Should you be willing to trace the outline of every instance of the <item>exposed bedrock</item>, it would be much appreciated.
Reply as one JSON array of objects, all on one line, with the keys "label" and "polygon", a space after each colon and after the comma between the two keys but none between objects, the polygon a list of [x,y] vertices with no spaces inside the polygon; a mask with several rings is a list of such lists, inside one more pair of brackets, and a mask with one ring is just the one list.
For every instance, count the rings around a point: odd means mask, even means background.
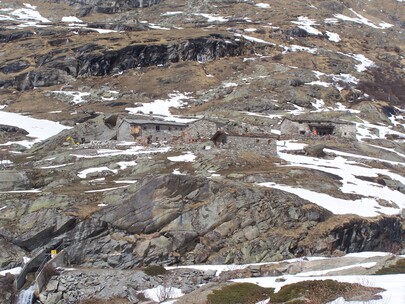
[{"label": "exposed bedrock", "polygon": [[389,249],[398,251],[402,247],[403,233],[399,217],[389,217],[365,219],[354,216],[333,226],[329,224],[335,218],[330,212],[290,194],[274,189],[263,189],[236,182],[219,182],[187,176],[167,175],[152,178],[145,182],[136,193],[120,204],[105,208],[92,216],[99,221],[108,223],[110,233],[87,238],[82,242],[75,243],[70,249],[72,262],[108,267],[130,268],[138,265],[156,263],[169,264],[180,263],[246,263],[279,260],[302,255],[324,255],[342,251],[347,252],[355,252],[367,250],[382,250]]},{"label": "exposed bedrock", "polygon": [[56,52],[52,52],[39,56],[36,60],[36,67],[27,73],[23,73],[13,78],[0,81],[0,87],[6,87],[13,86],[21,90],[54,85],[72,81],[76,78],[111,75],[130,69],[142,67],[164,65],[184,61],[194,61],[205,62],[224,57],[231,57],[251,53],[254,45],[248,41],[237,41],[233,37],[219,34],[212,35],[163,44],[143,44],[131,45],[115,50],[107,50],[100,46],[94,45],[85,45],[79,48],[65,49]]},{"label": "exposed bedrock", "polygon": [[[107,267],[126,269],[151,264],[181,264],[211,263],[216,264],[266,262],[307,255],[326,255],[365,251],[391,251],[397,253],[403,251],[404,235],[403,224],[399,216],[383,216],[365,219],[355,215],[335,216],[326,210],[281,190],[264,188],[240,182],[208,179],[173,174],[147,178],[132,191],[123,190],[118,199],[114,196],[105,196],[102,202],[108,205],[84,220],[56,213],[50,209],[34,210],[42,203],[34,201],[26,212],[20,216],[15,225],[3,227],[0,234],[9,242],[29,251],[63,238],[71,263],[87,267]],[[9,256],[4,256],[3,265],[11,265],[16,262]]]}]

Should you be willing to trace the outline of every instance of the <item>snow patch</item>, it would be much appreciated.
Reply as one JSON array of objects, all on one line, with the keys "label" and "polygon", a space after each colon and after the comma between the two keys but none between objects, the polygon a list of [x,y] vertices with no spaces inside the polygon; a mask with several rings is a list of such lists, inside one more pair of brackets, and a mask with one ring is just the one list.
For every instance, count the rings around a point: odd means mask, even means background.
[{"label": "snow patch", "polygon": [[319,25],[315,20],[314,20],[304,16],[299,16],[298,19],[298,21],[290,21],[293,23],[298,25],[298,27],[304,30],[310,34],[317,35],[323,35],[321,34],[323,33],[312,26]]},{"label": "snow patch", "polygon": [[93,173],[107,171],[112,172],[115,174],[119,173],[117,172],[119,171],[115,169],[111,169],[105,166],[103,167],[89,168],[81,171],[76,175],[82,179],[88,178],[87,177],[87,175]]},{"label": "snow patch", "polygon": [[342,40],[341,39],[339,35],[339,34],[327,31],[326,30],[326,35],[327,35],[329,40],[334,42],[338,42]]},{"label": "snow patch", "polygon": [[189,96],[192,94],[188,92],[183,93],[177,92],[169,94],[169,99],[159,99],[154,101],[150,103],[144,103],[140,106],[132,108],[126,108],[127,111],[132,114],[137,114],[140,112],[146,114],[152,113],[155,117],[157,115],[162,117],[164,120],[171,121],[182,122],[187,123],[193,121],[197,119],[182,118],[175,116],[170,113],[170,108],[179,108],[186,107],[188,102],[184,101],[193,98]]},{"label": "snow patch", "polygon": [[196,158],[196,154],[195,156],[191,151],[186,152],[188,153],[179,156],[169,157],[167,158],[171,161],[176,162],[194,162]]},{"label": "snow patch", "polygon": [[229,20],[221,16],[214,14],[199,13],[195,13],[194,15],[199,16],[201,16],[207,19],[207,22],[211,23],[214,22],[226,22]]},{"label": "snow patch", "polygon": [[37,119],[19,114],[1,111],[0,112],[0,120],[2,124],[6,125],[15,126],[21,128],[25,130],[29,133],[28,136],[34,138],[32,141],[25,140],[25,141],[14,142],[10,142],[1,145],[9,145],[13,143],[20,144],[27,147],[31,147],[34,143],[42,141],[57,134],[63,130],[71,128],[61,125],[60,123],[46,120]]},{"label": "snow patch", "polygon": [[79,23],[83,23],[83,21],[78,18],[74,16],[65,16],[67,17],[62,17],[61,21],[63,22],[70,23],[68,22]]},{"label": "snow patch", "polygon": [[270,8],[270,5],[266,3],[258,3],[254,5],[257,7],[262,8]]},{"label": "snow patch", "polygon": [[350,17],[340,14],[335,14],[334,17],[341,20],[346,21],[354,22],[359,24],[363,24],[371,27],[377,29],[385,29],[393,26],[394,25],[384,22],[379,23],[379,25],[376,25],[366,18],[360,14],[356,12],[351,8],[349,10],[357,17]]}]

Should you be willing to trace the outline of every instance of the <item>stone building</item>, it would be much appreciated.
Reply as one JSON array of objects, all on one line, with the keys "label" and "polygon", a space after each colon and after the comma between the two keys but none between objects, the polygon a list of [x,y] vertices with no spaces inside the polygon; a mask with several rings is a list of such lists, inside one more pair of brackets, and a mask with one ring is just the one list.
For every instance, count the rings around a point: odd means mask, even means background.
[{"label": "stone building", "polygon": [[149,120],[136,119],[126,118],[120,118],[117,123],[117,141],[138,141],[151,144],[151,143],[156,142],[170,141],[175,137],[180,137],[187,126],[186,124],[171,121]]},{"label": "stone building", "polygon": [[351,122],[342,120],[337,117],[323,113],[312,113],[308,114],[305,114],[287,117],[284,118],[281,124],[280,130],[283,137],[312,136],[320,136],[331,135],[343,138],[354,139],[356,138],[356,125]]},{"label": "stone building", "polygon": [[231,150],[240,151],[253,152],[261,154],[276,155],[277,151],[277,142],[278,136],[271,134],[262,133],[258,134],[252,133],[236,133],[232,132],[228,133],[223,131],[218,131],[212,136],[211,140],[217,148],[222,148]]},{"label": "stone building", "polygon": [[226,128],[227,122],[213,119],[209,118],[203,118],[189,124],[185,131],[185,135],[189,141],[203,141],[205,140],[208,141],[213,135],[216,131],[221,130]]},{"label": "stone building", "polygon": [[261,154],[276,155],[277,153],[277,136],[273,136],[272,134],[260,134],[249,133],[245,134],[229,134],[227,138],[227,148],[240,151],[249,151]]}]

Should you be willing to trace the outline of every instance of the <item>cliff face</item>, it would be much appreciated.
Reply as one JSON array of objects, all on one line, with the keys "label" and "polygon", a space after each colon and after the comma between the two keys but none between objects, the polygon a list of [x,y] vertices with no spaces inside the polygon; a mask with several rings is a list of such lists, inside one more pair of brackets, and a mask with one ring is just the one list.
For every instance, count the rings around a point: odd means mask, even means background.
[{"label": "cliff face", "polygon": [[[184,61],[191,61],[208,62],[221,58],[239,56],[253,52],[252,42],[238,40],[228,35],[215,34],[207,36],[157,44],[146,44],[138,43],[121,47],[111,50],[100,44],[87,43],[79,47],[67,38],[60,42],[59,46],[45,54],[35,57],[35,62],[29,63],[19,61],[11,62],[1,68],[7,77],[0,82],[2,88],[14,87],[24,91],[36,87],[45,87],[65,83],[80,78],[118,74],[130,69],[154,66],[161,66]],[[12,39],[14,33],[3,39],[8,41]],[[52,36],[59,36],[61,34],[56,32]],[[47,42],[55,41],[55,37]],[[125,40],[120,43],[125,45]],[[46,49],[43,43],[42,48]],[[13,77],[15,73],[19,74]]]},{"label": "cliff face", "polygon": [[[275,261],[297,257],[326,256],[373,250],[404,253],[405,117],[404,112],[405,46],[405,3],[398,1],[306,1],[184,0],[169,1],[33,0],[29,4],[22,0],[1,0],[0,5],[0,168],[0,235],[0,270],[20,266],[23,257],[33,255],[39,250],[62,242],[74,266],[91,268],[90,277],[96,278],[99,268],[106,268],[110,286],[115,284],[113,271],[151,265],[202,264],[238,264]],[[322,137],[298,127],[289,138],[284,138],[280,125],[285,116],[312,113],[324,118],[329,115],[349,121],[355,130],[350,138],[343,138],[335,132]],[[140,139],[138,131],[127,135],[132,142],[117,142],[117,118],[150,121],[145,125],[153,141]],[[183,121],[187,124],[204,116],[208,127],[196,125],[190,129],[163,130],[156,122]],[[77,273],[74,280],[62,277],[60,294],[49,297],[50,304],[68,288],[79,295],[81,290],[75,287]],[[226,143],[217,147],[209,140],[219,129],[228,134]],[[270,263],[260,273],[253,267],[246,276],[277,274]],[[215,278],[214,274],[199,273],[192,289]],[[154,281],[141,287],[154,287],[162,282]],[[285,264],[282,273],[289,273],[291,266]],[[307,127],[319,127],[319,119]],[[46,128],[64,131],[48,133]],[[100,285],[95,278],[91,286]]]},{"label": "cliff face", "polygon": [[211,181],[190,176],[172,175],[148,178],[133,194],[122,191],[119,200],[111,198],[102,202],[109,205],[83,221],[78,221],[73,217],[61,216],[50,210],[34,211],[41,202],[35,202],[26,214],[21,216],[15,228],[3,228],[3,236],[16,245],[31,251],[55,239],[63,239],[71,263],[88,267],[110,267],[123,269],[152,264],[197,264],[204,263],[219,264],[263,262],[274,261],[304,255],[322,255],[337,252],[351,252],[381,250],[393,250],[400,247],[403,239],[403,232],[398,217],[365,220],[355,216],[349,220],[342,218],[342,224],[331,225],[327,223],[336,221],[330,212],[279,190],[251,187],[241,182],[231,182]]}]

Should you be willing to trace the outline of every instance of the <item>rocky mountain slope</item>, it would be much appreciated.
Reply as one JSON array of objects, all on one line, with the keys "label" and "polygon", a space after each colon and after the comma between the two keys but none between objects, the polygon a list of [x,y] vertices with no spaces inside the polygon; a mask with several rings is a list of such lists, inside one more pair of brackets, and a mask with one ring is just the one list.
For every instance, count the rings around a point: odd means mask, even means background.
[{"label": "rocky mountain slope", "polygon": [[[332,256],[365,251],[381,251],[404,255],[405,161],[405,3],[401,1],[259,1],[247,0],[77,1],[49,0],[15,1],[1,0],[0,5],[0,245],[0,270],[21,266],[23,256],[33,257],[39,250],[62,244],[75,268],[133,270],[150,265],[239,264],[271,262],[306,256]],[[268,136],[269,148],[263,148],[263,143],[220,149],[208,140],[213,134],[199,128],[198,138],[191,127],[178,138],[155,142],[151,145],[116,141],[116,118],[129,114],[145,119],[183,122],[192,126],[193,122],[204,117],[224,127],[230,135],[262,133]],[[353,123],[357,129],[355,137],[293,135],[281,133],[281,123],[286,116],[308,114]]]}]

